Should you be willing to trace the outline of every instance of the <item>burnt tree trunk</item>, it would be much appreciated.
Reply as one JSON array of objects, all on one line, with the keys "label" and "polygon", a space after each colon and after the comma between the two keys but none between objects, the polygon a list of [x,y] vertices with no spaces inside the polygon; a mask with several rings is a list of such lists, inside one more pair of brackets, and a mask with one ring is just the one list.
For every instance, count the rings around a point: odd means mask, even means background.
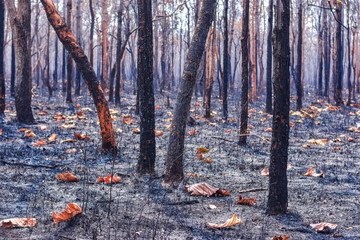
[{"label": "burnt tree trunk", "polygon": [[4,0],[0,0],[0,117],[4,115],[5,107],[5,90],[4,63],[4,44],[5,16],[5,5]]},{"label": "burnt tree trunk", "polygon": [[97,111],[100,123],[102,140],[102,146],[104,150],[115,150],[116,148],[115,136],[108,104],[105,98],[104,93],[102,89],[94,71],[87,57],[82,49],[67,26],[57,10],[52,0],[41,0],[50,23],[53,27],[60,40],[69,52],[73,58],[82,74],[82,75],[94,101]]},{"label": "burnt tree trunk", "polygon": [[45,82],[48,89],[49,94],[49,98],[52,97],[53,93],[53,91],[52,87],[50,83],[50,25],[48,22],[47,33],[47,44],[46,48],[45,65],[46,71]]},{"label": "burnt tree trunk", "polygon": [[243,8],[244,14],[243,12],[242,35],[241,39],[242,59],[242,79],[241,98],[241,102],[240,125],[240,133],[239,142],[238,142],[240,146],[246,145],[247,139],[248,112],[249,96],[249,51],[248,47],[249,27],[249,0],[243,0]]},{"label": "burnt tree trunk", "polygon": [[216,0],[203,0],[202,7],[199,20],[198,20],[190,47],[188,51],[183,74],[179,87],[180,91],[178,92],[172,125],[170,134],[166,165],[165,183],[169,185],[178,183],[184,178],[183,167],[184,137],[185,137],[186,121],[189,113],[192,95],[196,80],[196,76],[197,72],[205,47],[206,38],[214,16],[214,11],[216,3]]},{"label": "burnt tree trunk", "polygon": [[31,107],[32,96],[31,91],[32,84],[31,77],[31,2],[27,0],[18,0],[17,10],[15,6],[15,2],[11,0],[6,0],[7,7],[13,34],[15,54],[16,56],[16,78],[17,80],[15,86],[15,105],[17,117],[17,121],[21,123],[33,123],[34,119]]},{"label": "burnt tree trunk", "polygon": [[288,202],[287,177],[287,167],[289,136],[289,121],[290,99],[290,55],[289,36],[290,14],[290,0],[276,0],[275,11],[274,42],[273,41],[274,51],[274,79],[273,83],[274,89],[274,104],[272,128],[272,135],[270,155],[269,180],[269,192],[267,206],[267,213],[273,215],[286,213]]},{"label": "burnt tree trunk", "polygon": [[92,67],[93,65],[93,58],[94,42],[93,40],[94,32],[95,16],[93,8],[93,1],[91,0],[89,0],[89,6],[91,18],[90,36],[90,43],[89,47],[90,63]]},{"label": "burnt tree trunk", "polygon": [[137,60],[138,70],[139,96],[140,130],[140,151],[137,166],[137,171],[141,174],[155,174],[155,168],[156,147],[155,136],[155,105],[154,100],[153,77],[153,40],[151,0],[138,0],[138,19],[139,17],[138,26],[138,56]]},{"label": "burnt tree trunk", "polygon": [[[69,51],[67,54],[67,77],[66,96],[66,102],[68,103],[72,103],[72,92],[71,94],[72,86],[72,78],[73,70],[71,53]],[[67,26],[69,30],[70,32],[72,24],[71,22],[72,16],[72,0],[68,0],[67,3]]]},{"label": "burnt tree trunk", "polygon": [[[350,2],[351,1],[347,2],[347,12],[348,10],[347,19],[347,23],[348,27],[347,32],[347,40],[348,58],[348,74],[347,78],[348,84],[348,100],[346,105],[349,106],[350,106],[351,102],[352,89],[351,78],[351,45],[350,25]],[[355,99],[355,96],[354,97]]]},{"label": "burnt tree trunk", "polygon": [[229,56],[228,35],[228,0],[224,0],[224,39],[223,46],[224,44],[223,51],[223,83],[222,90],[223,110],[223,117],[225,121],[227,121],[228,115],[228,87],[229,67]]},{"label": "burnt tree trunk", "polygon": [[318,78],[318,82],[317,95],[322,96],[323,90],[323,60],[324,46],[323,31],[323,27],[321,23],[321,15],[324,15],[325,13],[325,12],[321,10],[319,18],[319,31],[318,35],[319,53],[319,61]]},{"label": "burnt tree trunk", "polygon": [[343,68],[342,64],[343,52],[342,35],[342,31],[343,11],[342,4],[337,4],[336,11],[336,16],[337,20],[336,24],[335,41],[335,47],[334,45],[336,56],[335,60],[334,85],[335,89],[334,90],[334,99],[337,107],[338,106],[343,105],[342,94],[342,82]]},{"label": "burnt tree trunk", "polygon": [[107,0],[103,0],[102,11],[102,86],[104,90],[108,90],[107,71],[107,63],[108,57],[107,40],[108,42],[107,35]]},{"label": "burnt tree trunk", "polygon": [[15,51],[14,40],[12,40],[11,49],[11,75],[10,92],[12,97],[15,97],[15,78],[16,72],[15,67],[16,69],[16,60]]},{"label": "burnt tree trunk", "polygon": [[[323,43],[324,57],[324,91],[323,95],[326,97],[329,97],[329,92],[330,74],[330,63],[331,65],[330,58],[330,48],[329,43],[330,45],[330,39],[328,21],[328,15],[326,11],[324,11],[323,16],[324,39]],[[326,4],[324,0],[323,3],[323,7],[326,7]]]},{"label": "burnt tree trunk", "polygon": [[298,40],[297,47],[297,51],[296,70],[296,74],[295,81],[297,96],[296,104],[296,108],[298,111],[301,110],[302,106],[302,95],[303,97],[302,88],[302,67],[302,51],[303,45],[302,47],[303,37],[303,29],[302,22],[303,24],[302,17],[302,0],[297,0],[299,1],[298,14],[298,37],[297,42]]},{"label": "burnt tree trunk", "polygon": [[[118,17],[117,36],[116,57],[115,69],[116,73],[115,82],[115,103],[120,106],[120,86],[121,70],[120,72],[121,64],[121,54],[122,34],[122,18],[123,4],[121,0],[120,5],[118,11]],[[110,82],[109,101],[113,102],[113,81]]]},{"label": "burnt tree trunk", "polygon": [[269,9],[268,26],[267,47],[267,57],[266,82],[266,112],[271,114],[272,110],[272,41],[273,21],[273,0],[270,0]]},{"label": "burnt tree trunk", "polygon": [[[76,35],[77,41],[81,47],[82,46],[81,35],[82,34],[81,27],[82,23],[81,8],[81,1],[83,0],[77,0],[76,11]],[[81,74],[78,68],[76,68],[75,79],[75,95],[78,96],[80,95],[80,88]]]}]

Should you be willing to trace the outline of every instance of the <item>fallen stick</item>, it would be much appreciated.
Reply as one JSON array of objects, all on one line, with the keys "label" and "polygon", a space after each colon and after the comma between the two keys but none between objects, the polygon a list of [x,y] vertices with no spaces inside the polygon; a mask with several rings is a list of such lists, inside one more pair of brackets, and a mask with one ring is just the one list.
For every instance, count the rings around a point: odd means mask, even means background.
[{"label": "fallen stick", "polygon": [[69,164],[62,164],[50,166],[48,165],[36,165],[23,163],[11,162],[6,162],[8,161],[1,160],[0,163],[7,164],[7,165],[24,166],[38,168],[47,168],[52,169],[63,166],[67,165]]},{"label": "fallen stick", "polygon": [[239,193],[256,192],[254,191],[264,191],[268,189],[269,188],[251,188],[253,189],[239,190]]},{"label": "fallen stick", "polygon": [[197,200],[190,200],[188,201],[183,201],[175,202],[165,203],[165,205],[184,205],[182,204],[187,205],[198,203],[200,202]]}]

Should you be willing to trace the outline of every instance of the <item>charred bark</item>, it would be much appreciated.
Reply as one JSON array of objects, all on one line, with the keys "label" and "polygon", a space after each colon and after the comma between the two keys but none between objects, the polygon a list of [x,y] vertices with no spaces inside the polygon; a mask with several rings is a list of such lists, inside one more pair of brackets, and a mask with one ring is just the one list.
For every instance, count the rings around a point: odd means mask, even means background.
[{"label": "charred bark", "polygon": [[273,0],[270,0],[269,9],[268,26],[267,47],[267,56],[266,83],[266,112],[271,114],[272,110],[272,41],[273,21]]},{"label": "charred bark", "polygon": [[4,44],[5,16],[5,5],[4,0],[0,0],[0,117],[4,115],[5,107],[5,90],[4,63]]},{"label": "charred bark", "polygon": [[272,128],[272,134],[270,156],[269,179],[269,192],[267,206],[267,213],[271,215],[282,214],[286,213],[288,202],[287,177],[287,162],[288,156],[289,134],[290,87],[290,55],[289,36],[290,14],[290,0],[276,0],[275,11],[274,42],[273,41],[274,67],[274,79],[273,83],[274,89],[274,104]]},{"label": "charred bark", "polygon": [[94,71],[87,57],[84,52],[80,46],[76,41],[73,35],[61,17],[54,4],[51,0],[41,0],[50,23],[53,27],[60,40],[69,52],[75,61],[78,67],[81,72],[87,86],[91,94],[95,104],[97,111],[99,119],[101,130],[102,142],[102,146],[104,150],[116,150],[115,136],[110,113],[109,110],[108,103],[105,98],[104,93],[102,89]]},{"label": "charred bark", "polygon": [[298,37],[297,42],[298,40],[297,49],[297,53],[296,72],[295,83],[296,87],[297,97],[296,104],[296,108],[298,111],[301,110],[302,106],[302,99],[303,95],[302,90],[303,89],[302,84],[302,57],[302,51],[303,45],[302,47],[303,39],[303,28],[302,24],[303,22],[302,17],[303,19],[302,8],[302,0],[299,0],[298,15]]},{"label": "charred bark", "polygon": [[242,36],[241,40],[242,56],[242,79],[241,98],[241,102],[240,125],[240,135],[238,145],[242,146],[246,145],[247,139],[248,114],[249,95],[249,50],[248,46],[249,28],[249,0],[244,0],[243,3],[244,15],[243,13]]},{"label": "charred bark", "polygon": [[167,157],[166,166],[165,183],[169,185],[178,183],[184,178],[183,167],[184,137],[185,137],[186,121],[189,113],[191,100],[195,84],[197,71],[205,48],[206,38],[213,19],[216,0],[203,0],[203,2],[199,20],[196,26],[192,41],[186,59],[184,70],[177,97],[173,120],[171,127]]}]

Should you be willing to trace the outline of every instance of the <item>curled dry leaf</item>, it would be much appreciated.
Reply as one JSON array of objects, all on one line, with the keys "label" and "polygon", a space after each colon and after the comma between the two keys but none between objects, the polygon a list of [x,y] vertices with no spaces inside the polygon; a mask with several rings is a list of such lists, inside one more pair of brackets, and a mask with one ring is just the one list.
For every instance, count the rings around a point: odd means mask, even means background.
[{"label": "curled dry leaf", "polygon": [[2,131],[4,130],[0,129],[0,135],[2,135]]},{"label": "curled dry leaf", "polygon": [[43,110],[39,112],[38,115],[48,115],[48,112]]},{"label": "curled dry leaf", "polygon": [[68,154],[72,153],[76,153],[77,151],[77,149],[75,148],[71,148],[73,149],[68,149],[67,148],[66,153],[70,153]]},{"label": "curled dry leaf", "polygon": [[211,196],[228,196],[229,194],[228,190],[224,191],[220,188],[216,188],[204,182],[203,182],[195,184],[186,186],[185,185],[185,190],[191,194],[192,195],[198,195],[210,197]]},{"label": "curled dry leaf", "polygon": [[156,108],[154,109],[161,109],[162,107],[158,105],[154,107]]},{"label": "curled dry leaf", "polygon": [[83,134],[75,133],[75,138],[79,140],[88,140],[91,138],[84,133],[85,134]]},{"label": "curled dry leaf", "polygon": [[61,143],[70,142],[76,142],[76,140],[74,139],[65,139],[67,140],[62,140]]},{"label": "curled dry leaf", "polygon": [[355,139],[351,137],[349,137],[348,140],[348,142],[355,142]]},{"label": "curled dry leaf", "polygon": [[261,121],[263,122],[267,120],[268,119],[264,117],[260,119],[262,120]]},{"label": "curled dry leaf", "polygon": [[159,130],[155,130],[155,136],[161,136],[165,133],[163,131]]},{"label": "curled dry leaf", "polygon": [[335,147],[333,148],[336,152],[337,151],[341,149],[340,145],[339,147]]},{"label": "curled dry leaf", "polygon": [[31,227],[35,226],[37,222],[35,218],[8,218],[10,219],[5,219],[0,221],[0,227],[4,228],[19,227]]},{"label": "curled dry leaf", "polygon": [[337,224],[335,224],[324,222],[320,222],[322,223],[314,224],[310,224],[311,227],[315,230],[319,232],[321,232],[328,228],[333,229],[335,229],[337,226]]},{"label": "curled dry leaf", "polygon": [[236,214],[235,214],[233,215],[232,215],[231,219],[229,219],[223,224],[218,224],[208,223],[209,226],[213,228],[224,228],[233,226],[244,222],[242,220],[237,218]]},{"label": "curled dry leaf", "polygon": [[204,158],[203,161],[207,163],[213,163],[213,160],[210,158]]},{"label": "curled dry leaf", "polygon": [[269,176],[269,172],[268,169],[264,168],[261,172],[261,176]]},{"label": "curled dry leaf", "polygon": [[272,132],[272,128],[268,128],[263,131],[267,132]]},{"label": "curled dry leaf", "polygon": [[55,224],[59,222],[68,220],[73,217],[82,212],[81,208],[75,203],[67,203],[68,206],[65,211],[64,211],[60,213],[53,213],[53,219]]},{"label": "curled dry leaf", "polygon": [[24,137],[32,137],[30,138],[36,137],[36,135],[33,131],[29,130],[26,130],[25,133]]},{"label": "curled dry leaf", "polygon": [[54,142],[57,138],[57,136],[54,132],[48,139],[49,143]]},{"label": "curled dry leaf", "polygon": [[197,151],[197,153],[206,153],[210,151],[206,148],[198,148]]},{"label": "curled dry leaf", "polygon": [[98,182],[104,182],[104,184],[110,184],[111,182],[111,177],[112,179],[112,183],[117,183],[121,181],[121,177],[119,177],[115,175],[112,178],[111,175],[106,176],[108,177],[100,177],[95,181]]},{"label": "curled dry leaf", "polygon": [[43,131],[47,129],[48,128],[44,125],[41,125],[39,126],[40,130],[44,130]]},{"label": "curled dry leaf", "polygon": [[310,138],[309,143],[314,144],[322,145],[326,145],[326,144],[328,141],[328,139],[311,139]]},{"label": "curled dry leaf", "polygon": [[57,177],[59,180],[71,182],[77,182],[80,180],[77,177],[70,173],[65,173],[63,174],[58,174]]},{"label": "curled dry leaf", "polygon": [[232,122],[236,122],[236,119],[234,118],[229,118],[229,121]]},{"label": "curled dry leaf", "polygon": [[188,177],[198,177],[198,174],[187,174]]},{"label": "curled dry leaf", "polygon": [[195,130],[193,131],[189,131],[188,134],[190,135],[194,135],[198,132]]},{"label": "curled dry leaf", "polygon": [[320,177],[324,178],[325,176],[323,172],[318,174],[317,172],[310,167],[304,175],[307,176]]},{"label": "curled dry leaf", "polygon": [[39,141],[35,143],[31,143],[34,147],[38,147],[44,145],[48,144],[47,143],[41,139],[40,141],[39,139]]},{"label": "curled dry leaf", "polygon": [[302,148],[310,148],[312,146],[309,144],[306,144],[302,145]]},{"label": "curled dry leaf", "polygon": [[250,199],[243,198],[241,194],[239,194],[239,200],[235,202],[237,203],[235,204],[247,205],[252,206],[250,205],[255,205],[256,199],[254,198],[248,198]]},{"label": "curled dry leaf", "polygon": [[288,235],[280,236],[282,235],[278,236],[275,236],[271,239],[274,240],[286,240],[290,238],[290,236]]},{"label": "curled dry leaf", "polygon": [[140,129],[138,128],[134,128],[132,132],[136,134],[140,134]]},{"label": "curled dry leaf", "polygon": [[122,121],[122,123],[127,124],[132,124],[133,122],[132,118],[124,118]]}]

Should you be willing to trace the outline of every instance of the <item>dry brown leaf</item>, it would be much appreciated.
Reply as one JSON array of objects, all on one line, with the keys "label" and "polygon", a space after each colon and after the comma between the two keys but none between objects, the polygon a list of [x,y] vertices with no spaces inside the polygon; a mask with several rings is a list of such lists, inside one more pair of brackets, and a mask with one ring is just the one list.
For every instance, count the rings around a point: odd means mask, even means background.
[{"label": "dry brown leaf", "polygon": [[65,173],[63,174],[58,174],[57,177],[59,180],[71,182],[77,182],[80,180],[77,177],[70,173]]},{"label": "dry brown leaf", "polygon": [[355,142],[355,139],[351,137],[349,137],[348,140],[348,142]]},{"label": "dry brown leaf", "polygon": [[213,228],[224,228],[233,226],[244,222],[242,220],[237,218],[236,214],[235,214],[233,215],[232,215],[231,219],[229,219],[223,224],[218,224],[208,223],[209,226]]},{"label": "dry brown leaf", "polygon": [[82,212],[81,208],[75,203],[67,203],[68,206],[65,211],[64,211],[60,213],[53,213],[53,219],[55,224],[59,222],[68,220],[73,217]]},{"label": "dry brown leaf", "polygon": [[159,130],[155,130],[155,136],[161,136],[165,133],[163,131]]},{"label": "dry brown leaf", "polygon": [[111,182],[112,179],[112,183],[117,183],[121,181],[121,177],[119,177],[115,175],[112,178],[111,175],[106,176],[108,177],[100,177],[95,181],[98,182],[104,182],[104,184],[110,184]]},{"label": "dry brown leaf", "polygon": [[38,115],[48,115],[48,112],[43,110],[39,112]]},{"label": "dry brown leaf", "polygon": [[185,190],[191,194],[192,195],[197,195],[210,197],[211,196],[223,196],[227,195],[228,197],[229,193],[228,190],[224,191],[222,189],[218,188],[216,188],[204,182],[203,182],[195,184],[186,186],[185,185]]},{"label": "dry brown leaf", "polygon": [[328,139],[311,139],[310,138],[309,143],[314,144],[322,145],[326,145],[326,144],[328,141]]},{"label": "dry brown leaf", "polygon": [[76,153],[77,151],[77,149],[75,148],[71,148],[73,149],[68,149],[67,148],[66,153],[70,153],[68,154],[72,153]]},{"label": "dry brown leaf", "polygon": [[54,132],[48,139],[49,143],[54,142],[57,138],[57,136]]},{"label": "dry brown leaf", "polygon": [[4,228],[19,227],[31,227],[35,226],[37,222],[35,218],[8,218],[10,219],[5,219],[0,221],[0,227]]},{"label": "dry brown leaf", "polygon": [[140,129],[138,128],[134,128],[132,132],[136,134],[140,134]]},{"label": "dry brown leaf", "polygon": [[122,121],[122,123],[127,124],[132,124],[133,122],[132,118],[124,118]]},{"label": "dry brown leaf", "polygon": [[75,138],[79,140],[88,140],[91,138],[84,133],[85,134],[83,134],[75,133]]},{"label": "dry brown leaf", "polygon": [[311,227],[315,230],[319,232],[321,232],[328,228],[333,229],[335,229],[337,226],[337,224],[335,224],[324,222],[320,222],[322,223],[314,224],[310,224]]},{"label": "dry brown leaf", "polygon": [[324,178],[325,176],[323,172],[318,174],[317,172],[310,167],[304,175],[307,176],[320,177]]},{"label": "dry brown leaf", "polygon": [[190,135],[194,135],[198,132],[195,130],[193,131],[189,131],[188,134]]},{"label": "dry brown leaf", "polygon": [[252,206],[250,205],[255,205],[256,199],[254,198],[248,198],[250,199],[243,198],[241,194],[239,194],[239,200],[236,201],[236,204],[247,205]]},{"label": "dry brown leaf", "polygon": [[43,131],[47,129],[48,128],[44,125],[41,125],[39,126],[40,130],[44,130]]},{"label": "dry brown leaf", "polygon": [[290,238],[290,236],[288,235],[280,236],[282,235],[278,236],[275,236],[271,239],[274,240],[286,240]]},{"label": "dry brown leaf", "polygon": [[213,163],[213,160],[210,158],[204,158],[203,161],[207,163]]},{"label": "dry brown leaf", "polygon": [[35,143],[31,143],[34,147],[38,147],[44,145],[48,144],[47,143],[41,139],[40,141],[39,139],[39,141]]},{"label": "dry brown leaf", "polygon": [[25,133],[24,137],[32,137],[30,138],[36,137],[36,135],[33,131],[29,130],[26,130]]},{"label": "dry brown leaf", "polygon": [[261,176],[269,176],[269,174],[268,169],[264,168],[261,172]]},{"label": "dry brown leaf", "polygon": [[206,148],[198,148],[197,151],[197,153],[207,153],[210,151]]},{"label": "dry brown leaf", "polygon": [[272,132],[272,128],[268,128],[263,131],[267,132]]}]

